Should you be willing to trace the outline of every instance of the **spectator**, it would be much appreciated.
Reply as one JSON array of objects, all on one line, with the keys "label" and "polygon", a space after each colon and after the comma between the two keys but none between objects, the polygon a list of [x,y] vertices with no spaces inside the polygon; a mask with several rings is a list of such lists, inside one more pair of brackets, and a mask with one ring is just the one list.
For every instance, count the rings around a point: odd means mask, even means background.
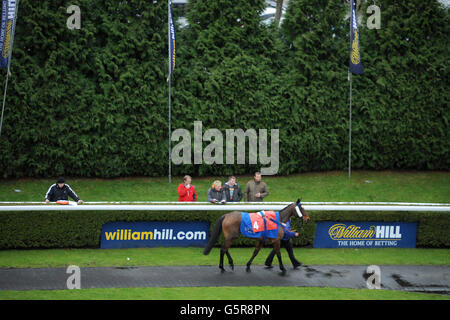
[{"label": "spectator", "polygon": [[223,188],[225,193],[227,203],[228,202],[237,202],[241,201],[242,197],[242,192],[240,186],[236,183],[236,179],[234,176],[230,176],[228,182],[226,182]]},{"label": "spectator", "polygon": [[216,180],[215,182],[214,180],[212,187],[208,190],[207,195],[207,200],[212,203],[225,203],[226,201],[225,193],[223,189],[220,181]]},{"label": "spectator", "polygon": [[189,175],[186,175],[183,179],[183,183],[181,183],[178,187],[178,192],[179,196],[178,201],[181,202],[194,202],[197,200],[197,196],[195,188],[191,183],[192,179]]},{"label": "spectator", "polygon": [[65,184],[65,180],[63,177],[59,177],[55,184],[51,185],[47,192],[45,196],[45,201],[46,203],[59,201],[60,200],[68,200],[68,196],[70,196],[75,201],[79,204],[83,203],[83,202],[72,189],[68,184]]},{"label": "spectator", "polygon": [[261,181],[262,177],[260,172],[256,172],[253,180],[249,181],[246,185],[244,192],[244,200],[247,202],[262,202],[264,197],[265,197],[270,194],[269,193],[267,186],[265,182]]}]

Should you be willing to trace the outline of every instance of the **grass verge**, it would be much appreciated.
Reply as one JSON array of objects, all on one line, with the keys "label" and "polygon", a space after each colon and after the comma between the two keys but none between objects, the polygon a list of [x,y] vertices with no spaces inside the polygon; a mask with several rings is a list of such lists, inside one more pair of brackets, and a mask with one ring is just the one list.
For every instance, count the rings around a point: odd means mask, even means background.
[{"label": "grass verge", "polygon": [[[268,201],[293,201],[300,197],[306,202],[311,201],[379,201],[404,202],[450,202],[450,172],[386,171],[353,171],[350,181],[346,172],[342,171],[325,172],[297,174],[288,176],[264,176],[263,180],[267,183],[270,194],[263,200]],[[66,178],[67,182],[84,201],[178,201],[177,189],[178,185],[182,181],[182,177],[174,177],[172,183],[168,183],[167,178],[152,178],[142,177],[107,179]],[[54,179],[26,179],[17,179],[0,180],[0,201],[43,201],[46,192],[50,185],[56,183]],[[206,201],[207,191],[213,181],[217,179],[225,182],[227,177],[193,177],[193,184],[196,188],[198,196],[198,201]],[[243,190],[252,176],[238,176],[238,182]]]},{"label": "grass verge", "polygon": [[177,288],[125,288],[103,289],[57,290],[4,291],[0,291],[0,299],[5,300],[32,300],[36,299],[41,300],[187,300],[193,299],[198,300],[309,300],[450,300],[449,296],[434,294],[380,290],[335,288],[294,287],[183,287]]},{"label": "grass verge", "polygon": [[[158,247],[156,248],[117,249],[53,249],[31,250],[8,250],[0,251],[0,268],[31,268],[64,267],[71,265],[77,265],[81,267],[120,266],[165,266],[200,265],[218,265],[219,255],[219,249],[215,247],[207,257],[202,254],[202,248],[191,247],[187,248],[168,248]],[[357,249],[328,249],[294,248],[296,258],[305,264],[342,264],[365,265],[375,264],[384,265],[450,265],[450,249],[424,249],[420,248],[412,249],[397,248]],[[253,252],[253,248],[231,248],[230,252],[236,265],[245,265]],[[263,248],[252,263],[262,265],[271,249]],[[282,248],[282,256],[287,266],[289,261],[286,251]]]}]

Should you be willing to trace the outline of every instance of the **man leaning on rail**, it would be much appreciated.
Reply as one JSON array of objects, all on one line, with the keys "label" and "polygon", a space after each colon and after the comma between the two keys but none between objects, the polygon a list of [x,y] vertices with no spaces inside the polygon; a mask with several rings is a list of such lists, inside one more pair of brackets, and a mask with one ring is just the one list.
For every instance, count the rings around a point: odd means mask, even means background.
[{"label": "man leaning on rail", "polygon": [[47,192],[45,196],[45,202],[47,203],[51,202],[64,201],[68,201],[68,196],[70,196],[75,201],[79,204],[83,203],[83,202],[72,189],[68,184],[65,184],[65,179],[62,177],[58,178],[58,179],[55,184],[51,185]]}]

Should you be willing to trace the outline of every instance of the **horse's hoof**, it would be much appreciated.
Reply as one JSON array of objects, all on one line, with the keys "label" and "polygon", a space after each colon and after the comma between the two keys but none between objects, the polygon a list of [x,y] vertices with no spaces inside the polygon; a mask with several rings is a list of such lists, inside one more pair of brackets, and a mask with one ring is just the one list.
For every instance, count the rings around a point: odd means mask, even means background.
[{"label": "horse's hoof", "polygon": [[286,271],[287,273],[286,269],[281,269],[280,274],[281,275],[283,276],[286,275]]},{"label": "horse's hoof", "polygon": [[251,272],[251,270],[249,266],[246,267],[246,272]]},{"label": "horse's hoof", "polygon": [[219,267],[221,271],[221,273],[225,273],[226,272],[224,268],[223,267]]},{"label": "horse's hoof", "polygon": [[234,265],[230,265],[231,270],[235,271],[234,270]]}]

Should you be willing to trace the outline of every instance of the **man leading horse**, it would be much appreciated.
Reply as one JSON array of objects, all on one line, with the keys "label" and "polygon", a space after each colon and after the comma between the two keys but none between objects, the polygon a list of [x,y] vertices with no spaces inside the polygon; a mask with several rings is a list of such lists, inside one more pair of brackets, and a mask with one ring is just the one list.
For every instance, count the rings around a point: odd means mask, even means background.
[{"label": "man leading horse", "polygon": [[[243,212],[235,211],[225,214],[218,219],[209,241],[203,252],[204,255],[208,255],[222,232],[224,233],[225,241],[220,250],[220,258],[219,267],[224,273],[223,260],[224,255],[226,255],[231,268],[234,269],[234,264],[229,252],[232,242],[241,234],[247,237],[254,238],[258,241],[252,256],[248,262],[246,270],[249,271],[253,260],[256,256],[266,240],[271,241],[277,257],[280,269],[284,274],[286,270],[282,262],[280,250],[280,242],[286,233],[285,224],[289,221],[292,216],[297,216],[305,222],[309,221],[310,217],[302,206],[300,198],[297,201],[285,207],[279,212],[272,212],[266,216],[265,212],[256,213],[260,215],[251,216],[247,213]],[[250,220],[252,224],[249,226],[243,222]],[[250,227],[253,232],[250,232]]]}]

